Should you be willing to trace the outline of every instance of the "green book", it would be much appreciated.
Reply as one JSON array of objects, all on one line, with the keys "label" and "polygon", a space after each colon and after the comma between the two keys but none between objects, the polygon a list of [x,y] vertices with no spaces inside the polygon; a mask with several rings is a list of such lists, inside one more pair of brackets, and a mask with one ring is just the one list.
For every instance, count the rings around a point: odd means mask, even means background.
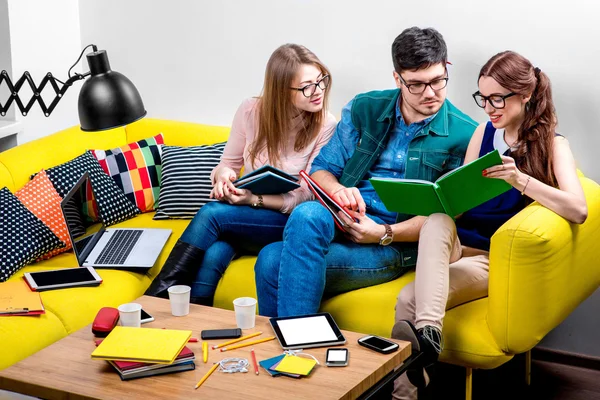
[{"label": "green book", "polygon": [[454,217],[479,205],[511,189],[513,187],[502,179],[489,178],[482,176],[482,171],[492,166],[502,164],[499,151],[495,150],[473,161],[443,175],[434,182],[411,179],[373,178],[369,179],[386,208],[390,211],[413,215],[427,216],[436,213],[444,213],[450,216]]}]

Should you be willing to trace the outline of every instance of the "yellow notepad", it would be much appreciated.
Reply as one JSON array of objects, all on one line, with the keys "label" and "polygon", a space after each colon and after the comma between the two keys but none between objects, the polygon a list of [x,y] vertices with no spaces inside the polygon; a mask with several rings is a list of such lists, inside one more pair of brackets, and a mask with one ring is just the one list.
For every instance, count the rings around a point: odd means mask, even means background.
[{"label": "yellow notepad", "polygon": [[44,310],[39,293],[31,291],[25,282],[21,280],[12,280],[0,284],[0,314],[23,313],[42,311]]},{"label": "yellow notepad", "polygon": [[300,357],[298,356],[286,355],[281,361],[275,368],[276,371],[281,372],[303,375],[305,376],[310,374],[310,373],[317,362],[313,359]]},{"label": "yellow notepad", "polygon": [[144,328],[127,327],[117,326],[111,332],[93,352],[91,356],[92,359],[126,361],[143,362],[165,364],[171,364],[186,344],[192,333],[190,330],[175,330]]}]

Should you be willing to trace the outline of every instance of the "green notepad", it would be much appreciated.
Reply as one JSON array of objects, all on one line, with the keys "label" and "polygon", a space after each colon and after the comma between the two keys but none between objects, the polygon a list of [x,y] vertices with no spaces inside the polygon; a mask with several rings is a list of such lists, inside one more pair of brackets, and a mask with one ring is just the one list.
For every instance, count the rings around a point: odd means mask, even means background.
[{"label": "green notepad", "polygon": [[492,166],[502,164],[499,151],[495,150],[473,161],[447,173],[434,182],[409,179],[379,178],[371,178],[370,181],[378,195],[388,210],[406,214],[428,216],[434,213],[444,213],[454,217],[479,205],[511,189],[512,186],[502,179],[489,178],[482,176],[482,171]]}]

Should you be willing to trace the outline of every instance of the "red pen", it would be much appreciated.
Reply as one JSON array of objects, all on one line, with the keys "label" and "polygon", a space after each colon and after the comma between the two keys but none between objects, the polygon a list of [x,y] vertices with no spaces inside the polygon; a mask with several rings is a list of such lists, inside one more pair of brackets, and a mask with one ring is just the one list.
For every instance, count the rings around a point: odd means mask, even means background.
[{"label": "red pen", "polygon": [[257,363],[256,356],[253,348],[251,351],[251,356],[254,368],[256,375],[260,374],[259,373],[258,365]]},{"label": "red pen", "polygon": [[189,342],[193,342],[194,343],[198,342],[198,338],[191,338],[187,341]]}]

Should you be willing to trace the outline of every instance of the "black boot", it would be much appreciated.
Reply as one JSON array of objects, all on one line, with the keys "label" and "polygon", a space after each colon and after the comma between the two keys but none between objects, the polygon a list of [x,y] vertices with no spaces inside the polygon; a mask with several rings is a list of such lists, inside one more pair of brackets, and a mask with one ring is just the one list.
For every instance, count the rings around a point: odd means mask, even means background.
[{"label": "black boot", "polygon": [[190,302],[194,304],[202,305],[207,306],[213,306],[213,297],[215,296],[193,296],[190,298]]},{"label": "black boot", "polygon": [[433,376],[436,363],[443,348],[443,337],[441,332],[438,328],[428,325],[418,330],[409,321],[401,320],[394,325],[392,332],[393,338],[411,342],[412,351],[422,353],[415,366],[411,366],[406,373],[409,380],[412,384],[418,388],[423,388],[427,386]]},{"label": "black boot", "polygon": [[205,252],[194,246],[178,240],[161,270],[159,274],[153,281],[145,293],[146,295],[163,298],[168,298],[168,288],[174,285],[182,284],[187,285],[191,285],[194,277],[202,261]]}]

